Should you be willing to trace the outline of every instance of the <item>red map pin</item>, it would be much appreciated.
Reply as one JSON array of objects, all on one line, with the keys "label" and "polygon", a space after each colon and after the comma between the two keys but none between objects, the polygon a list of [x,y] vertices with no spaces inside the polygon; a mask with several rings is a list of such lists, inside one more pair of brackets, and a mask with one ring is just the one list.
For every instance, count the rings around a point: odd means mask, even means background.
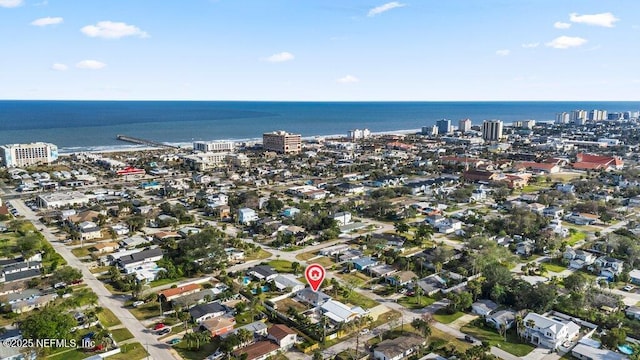
[{"label": "red map pin", "polygon": [[311,287],[314,292],[317,291],[325,278],[326,274],[324,267],[318,264],[311,264],[306,267],[305,273],[305,277],[307,281]]}]

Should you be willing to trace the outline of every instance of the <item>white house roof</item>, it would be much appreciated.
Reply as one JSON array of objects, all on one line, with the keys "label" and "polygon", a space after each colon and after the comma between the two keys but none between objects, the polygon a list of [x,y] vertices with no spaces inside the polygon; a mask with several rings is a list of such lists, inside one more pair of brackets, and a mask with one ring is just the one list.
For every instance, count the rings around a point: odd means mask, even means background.
[{"label": "white house roof", "polygon": [[366,313],[363,309],[358,307],[354,308],[350,308],[346,305],[338,301],[334,300],[330,300],[321,305],[321,309],[324,311],[324,315],[337,322],[347,322],[356,317],[362,315]]}]

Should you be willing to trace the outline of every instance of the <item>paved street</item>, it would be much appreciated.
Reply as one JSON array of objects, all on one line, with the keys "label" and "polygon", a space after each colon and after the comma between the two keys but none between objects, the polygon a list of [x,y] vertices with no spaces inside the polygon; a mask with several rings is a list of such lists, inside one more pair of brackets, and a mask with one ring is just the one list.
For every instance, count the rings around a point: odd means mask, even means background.
[{"label": "paved street", "polygon": [[113,312],[117,318],[121,320],[125,327],[130,330],[136,340],[146,347],[150,355],[150,359],[160,360],[173,358],[168,350],[169,346],[157,340],[157,337],[149,330],[127,310],[123,306],[123,298],[111,294],[106,288],[103,283],[96,278],[87,268],[63,243],[59,242],[49,229],[40,222],[35,214],[25,205],[23,201],[15,199],[11,201],[13,205],[25,218],[33,223],[36,228],[41,229],[43,235],[60,255],[67,261],[68,265],[80,269],[82,272],[84,281],[98,296],[98,302],[101,307],[107,308]]}]

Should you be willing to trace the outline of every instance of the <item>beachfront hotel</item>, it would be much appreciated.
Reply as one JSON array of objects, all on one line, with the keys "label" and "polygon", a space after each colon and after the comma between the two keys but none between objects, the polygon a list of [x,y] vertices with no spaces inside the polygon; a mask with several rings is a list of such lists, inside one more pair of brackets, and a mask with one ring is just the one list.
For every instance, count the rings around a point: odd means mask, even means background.
[{"label": "beachfront hotel", "polygon": [[193,150],[200,152],[232,152],[235,150],[235,146],[234,142],[230,141],[195,141],[193,144]]},{"label": "beachfront hotel", "polygon": [[9,144],[0,146],[0,158],[3,166],[10,167],[21,167],[34,165],[49,164],[58,159],[58,149],[56,145],[50,143],[38,142],[25,144]]},{"label": "beachfront hotel", "polygon": [[482,138],[486,141],[499,141],[503,136],[503,122],[500,120],[486,120],[483,122],[482,133]]},{"label": "beachfront hotel", "polygon": [[297,153],[301,152],[301,134],[292,134],[282,130],[263,134],[263,148],[268,151],[272,151],[283,154]]}]

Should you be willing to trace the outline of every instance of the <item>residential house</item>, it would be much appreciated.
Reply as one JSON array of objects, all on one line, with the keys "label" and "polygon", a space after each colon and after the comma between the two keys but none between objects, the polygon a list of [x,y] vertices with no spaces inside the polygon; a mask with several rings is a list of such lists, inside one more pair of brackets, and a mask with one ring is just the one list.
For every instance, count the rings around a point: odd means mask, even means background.
[{"label": "residential house", "polygon": [[640,320],[640,307],[636,306],[629,306],[625,309],[625,313],[627,317],[637,320]]},{"label": "residential house", "polygon": [[350,224],[352,221],[352,216],[350,212],[338,212],[333,215],[332,218],[339,225],[337,226],[342,226]]},{"label": "residential house", "polygon": [[369,313],[360,307],[355,307],[351,308],[344,304],[338,301],[334,300],[328,300],[320,306],[320,310],[324,316],[337,323],[345,323],[350,322],[355,319]]},{"label": "residential house", "polygon": [[179,308],[188,309],[199,304],[205,303],[214,300],[216,295],[213,289],[205,289],[191,294],[185,295],[175,298],[171,302],[173,308]]},{"label": "residential house", "polygon": [[606,277],[612,281],[615,277],[621,274],[623,270],[624,262],[620,260],[609,257],[603,256],[596,259],[592,266],[599,271],[599,275]]},{"label": "residential house", "polygon": [[359,258],[352,260],[352,264],[353,263],[355,268],[360,271],[363,271],[378,264],[378,260],[375,259],[371,257],[361,257],[363,258]]},{"label": "residential house", "polygon": [[168,302],[183,296],[198,292],[203,288],[198,284],[189,284],[187,285],[181,286],[160,291],[158,294],[158,296],[161,301]]},{"label": "residential house", "polygon": [[199,324],[208,319],[219,317],[224,315],[227,311],[226,307],[217,302],[210,303],[197,305],[189,309],[189,313],[193,322]]},{"label": "residential house", "polygon": [[41,270],[42,269],[38,268],[37,269],[33,269],[17,272],[6,274],[4,276],[5,283],[13,282],[18,281],[25,280],[41,276]]},{"label": "residential house", "polygon": [[630,282],[637,285],[640,285],[640,270],[636,269],[629,271]]},{"label": "residential house", "polygon": [[266,324],[262,321],[256,321],[246,325],[236,328],[230,333],[223,335],[223,337],[233,334],[237,334],[240,329],[243,329],[248,331],[254,335],[254,338],[259,337],[266,337],[268,333],[268,328]]},{"label": "residential house", "polygon": [[569,260],[569,268],[574,269],[580,269],[584,267],[593,264],[597,258],[591,253],[587,252],[583,250],[575,250],[571,248],[567,248],[563,255],[564,259]]},{"label": "residential house", "polygon": [[426,294],[430,296],[440,291],[446,287],[446,281],[436,274],[432,274],[418,281],[417,284],[424,292]]},{"label": "residential house", "polygon": [[100,227],[95,223],[91,221],[85,221],[78,224],[77,227],[80,233],[82,240],[86,240],[97,239],[102,237],[102,233]]},{"label": "residential house", "polygon": [[221,316],[221,317],[210,318],[200,323],[200,329],[204,330],[209,331],[212,337],[220,336],[234,330],[233,329],[236,322],[234,317]]},{"label": "residential house", "polygon": [[321,249],[319,252],[320,255],[325,256],[334,256],[334,255],[342,253],[350,249],[349,245],[343,244],[337,244],[339,245],[335,245]]},{"label": "residential house", "polygon": [[241,358],[241,354],[242,355],[246,354],[246,360],[265,360],[271,356],[275,355],[280,349],[279,345],[271,341],[267,340],[261,340],[243,348],[234,351],[233,353],[235,358]]},{"label": "residential house", "polygon": [[378,360],[398,360],[405,359],[416,353],[417,350],[426,343],[425,338],[417,335],[405,335],[392,339],[388,339],[381,342],[373,349],[373,359]]},{"label": "residential house", "polygon": [[397,269],[390,265],[385,264],[375,266],[367,268],[369,273],[372,277],[378,278],[381,277],[387,277],[397,272]]},{"label": "residential house", "polygon": [[16,303],[11,304],[11,311],[18,314],[27,312],[44,307],[45,306],[56,299],[59,296],[55,293],[44,295],[28,299],[15,302]]},{"label": "residential house", "polygon": [[131,249],[139,246],[146,245],[150,243],[150,241],[144,237],[138,235],[134,235],[134,236],[127,238],[124,239],[120,241],[120,246],[127,249]]},{"label": "residential house", "polygon": [[564,342],[573,340],[579,333],[580,327],[573,322],[557,317],[547,317],[531,312],[523,319],[524,328],[521,335],[530,342],[538,346],[551,349],[556,349]]},{"label": "residential house", "polygon": [[299,209],[294,207],[290,207],[283,210],[282,213],[283,216],[288,218],[292,218],[299,213],[300,213],[300,211]]},{"label": "residential house", "polygon": [[405,286],[413,281],[418,278],[416,274],[412,271],[401,271],[386,277],[386,281],[390,284],[394,286]]},{"label": "residential house", "polygon": [[305,288],[296,293],[295,299],[300,302],[310,305],[314,307],[320,306],[331,299],[330,296],[321,291],[314,291],[310,288]]},{"label": "residential house", "polygon": [[556,190],[563,193],[568,194],[574,194],[575,192],[575,186],[571,184],[559,184],[557,185],[556,186]]},{"label": "residential house", "polygon": [[109,242],[105,243],[99,243],[94,245],[89,249],[96,252],[99,254],[103,254],[112,252],[119,248],[119,244],[115,242]]},{"label": "residential house", "polygon": [[297,338],[297,333],[286,325],[277,324],[270,327],[267,331],[267,338],[274,341],[279,345],[281,350],[285,351],[291,348],[295,345]]},{"label": "residential house", "polygon": [[512,310],[506,309],[507,310],[502,310],[491,313],[490,315],[486,316],[485,321],[490,324],[495,328],[499,330],[502,325],[506,329],[510,329],[514,325],[516,313]]},{"label": "residential house", "polygon": [[274,279],[279,274],[270,267],[266,265],[259,265],[251,268],[247,270],[247,274],[253,277],[258,280],[262,280],[269,281]]},{"label": "residential house", "polygon": [[256,211],[252,209],[248,208],[242,208],[238,210],[238,219],[239,223],[244,224],[248,224],[250,223],[258,220],[258,217]]},{"label": "residential house", "polygon": [[477,301],[472,304],[472,312],[478,315],[483,316],[487,316],[498,308],[498,304],[490,300],[486,299],[482,299]]},{"label": "residential house", "polygon": [[297,292],[305,288],[305,284],[297,280],[295,276],[287,274],[278,274],[273,280],[274,284],[279,291],[283,292],[287,290],[292,293]]},{"label": "residential house", "polygon": [[520,242],[520,243],[516,244],[516,254],[519,255],[523,256],[527,256],[532,254],[535,248],[535,243],[531,240],[527,239]]},{"label": "residential house", "polygon": [[595,223],[599,219],[598,215],[582,213],[574,213],[569,215],[565,216],[565,220],[577,225],[591,225]]},{"label": "residential house", "polygon": [[602,348],[598,348],[590,346],[586,344],[579,343],[571,349],[571,355],[576,358],[582,360],[625,360],[630,358],[625,355],[618,352],[613,351]]},{"label": "residential house", "polygon": [[134,268],[143,264],[158,261],[163,258],[163,252],[161,248],[151,249],[145,250],[121,257],[117,261],[117,263],[120,268],[124,270],[128,268]]},{"label": "residential house", "polygon": [[116,224],[111,226],[111,230],[118,236],[121,236],[126,235],[129,233],[129,229],[127,225],[121,224]]}]

